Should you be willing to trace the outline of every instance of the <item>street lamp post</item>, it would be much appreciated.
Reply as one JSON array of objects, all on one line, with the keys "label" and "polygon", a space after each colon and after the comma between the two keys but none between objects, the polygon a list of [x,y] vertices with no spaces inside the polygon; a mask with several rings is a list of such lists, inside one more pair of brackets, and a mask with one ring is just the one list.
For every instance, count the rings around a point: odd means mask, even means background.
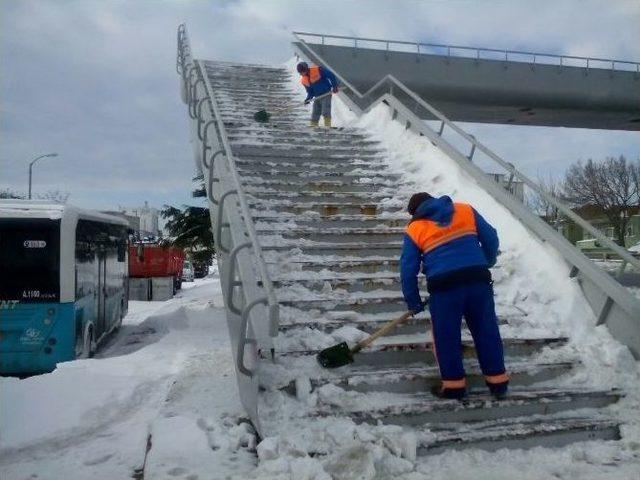
[{"label": "street lamp post", "polygon": [[28,199],[32,199],[32,170],[34,163],[38,160],[42,158],[49,157],[56,157],[59,155],[56,153],[51,153],[49,154],[41,155],[30,162],[29,167],[29,171],[28,192]]}]

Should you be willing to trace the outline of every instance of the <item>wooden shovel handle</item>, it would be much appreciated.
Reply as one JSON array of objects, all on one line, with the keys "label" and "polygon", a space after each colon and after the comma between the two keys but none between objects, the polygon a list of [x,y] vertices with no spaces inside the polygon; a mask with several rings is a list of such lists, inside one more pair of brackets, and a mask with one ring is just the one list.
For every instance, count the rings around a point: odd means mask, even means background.
[{"label": "wooden shovel handle", "polygon": [[[275,113],[280,113],[288,111],[299,106],[304,105],[304,103],[300,104],[301,103],[293,103],[295,104],[284,106],[279,108],[273,109],[274,114]],[[331,91],[314,98],[311,100],[315,100],[323,98],[328,96],[332,94],[332,92]]]},{"label": "wooden shovel handle", "polygon": [[413,312],[408,311],[401,316],[389,322],[366,338],[361,341],[352,349],[352,353],[356,353],[369,345],[378,338],[385,335],[390,331],[394,329],[397,325],[403,322],[413,315]]}]

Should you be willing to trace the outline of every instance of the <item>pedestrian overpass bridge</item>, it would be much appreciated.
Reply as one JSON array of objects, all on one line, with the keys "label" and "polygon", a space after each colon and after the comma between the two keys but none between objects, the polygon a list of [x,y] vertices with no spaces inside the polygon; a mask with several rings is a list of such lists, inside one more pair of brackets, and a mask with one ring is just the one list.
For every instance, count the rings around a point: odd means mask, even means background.
[{"label": "pedestrian overpass bridge", "polygon": [[[363,92],[368,90],[389,73],[453,121],[540,126],[553,126],[636,131],[640,130],[640,63],[618,60],[429,44],[296,32],[294,46],[304,57],[331,66],[356,89]],[[425,119],[432,120],[436,117],[426,112]]]},{"label": "pedestrian overpass bridge", "polygon": [[[404,73],[364,62],[359,74],[360,41],[348,51],[351,60],[330,57],[329,46],[306,44],[298,34],[296,48],[304,59],[326,64],[341,80],[340,100],[352,109],[354,118],[339,129],[308,129],[308,112],[288,68],[194,59],[185,25],[178,27],[177,70],[191,134],[194,158],[203,176],[214,237],[240,399],[259,436],[285,439],[306,455],[323,458],[340,448],[332,439],[333,421],[352,422],[377,443],[391,425],[415,437],[415,456],[465,449],[556,447],[589,440],[630,442],[627,428],[636,390],[626,391],[626,378],[596,325],[602,325],[640,359],[640,302],[611,275],[596,265],[519,198],[512,182],[520,181],[616,254],[622,261],[619,278],[627,267],[640,271],[640,261],[460,127],[419,95],[421,79],[394,77]],[[500,246],[503,251],[493,273],[497,292],[518,292],[495,297],[509,371],[515,387],[507,400],[494,400],[485,393],[483,376],[473,361],[467,361],[470,396],[463,404],[440,399],[427,392],[441,381],[429,335],[431,320],[427,311],[415,316],[356,358],[352,366],[334,370],[323,370],[315,359],[318,351],[336,342],[345,332],[370,333],[406,311],[398,271],[408,196],[419,188],[439,188],[445,176],[459,188],[472,189],[493,203],[506,232],[524,227],[523,235]],[[395,151],[386,138],[399,132],[401,141],[416,142],[420,160],[433,169],[446,163],[446,172],[416,181],[395,165]],[[387,116],[381,133],[356,120],[376,108]],[[480,156],[506,176],[489,177],[478,163]],[[275,112],[267,123],[254,121],[257,107]],[[460,346],[465,357],[475,352],[467,330]],[[569,96],[576,108],[581,105],[596,119],[595,107]],[[474,101],[485,101],[486,120],[498,121],[486,97]],[[569,124],[556,104],[554,125]],[[457,100],[459,112],[482,111]],[[534,272],[524,258],[547,264]],[[613,74],[637,75],[613,64]],[[587,333],[601,336],[581,347]],[[464,141],[462,146],[450,142],[451,135]],[[585,332],[576,334],[574,325],[584,325]],[[507,87],[502,98],[515,98]],[[615,112],[613,100],[603,111]],[[508,63],[506,70],[523,67]],[[535,98],[533,87],[527,97]]]}]

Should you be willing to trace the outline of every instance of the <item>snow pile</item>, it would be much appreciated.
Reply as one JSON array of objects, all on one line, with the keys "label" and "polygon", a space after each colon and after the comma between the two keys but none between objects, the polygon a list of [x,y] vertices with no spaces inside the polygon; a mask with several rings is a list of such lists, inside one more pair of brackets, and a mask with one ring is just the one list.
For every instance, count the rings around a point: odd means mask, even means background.
[{"label": "snow pile", "polygon": [[175,298],[166,302],[130,302],[130,310],[120,330],[99,353],[98,358],[62,363],[54,372],[25,379],[0,378],[0,477],[4,480],[31,478],[79,480],[139,478],[144,468],[145,478],[222,478],[237,474],[241,477],[254,468],[257,438],[252,428],[240,419],[245,415],[238,397],[233,360],[229,347],[225,314],[218,279],[209,278],[183,285],[183,291]]}]

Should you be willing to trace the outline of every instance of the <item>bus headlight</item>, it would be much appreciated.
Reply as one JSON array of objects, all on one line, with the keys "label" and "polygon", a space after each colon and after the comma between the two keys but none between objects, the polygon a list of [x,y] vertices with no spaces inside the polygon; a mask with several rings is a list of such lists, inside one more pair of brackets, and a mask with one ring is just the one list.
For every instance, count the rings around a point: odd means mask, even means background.
[{"label": "bus headlight", "polygon": [[49,318],[45,318],[43,321],[44,325],[50,325],[51,323],[51,319]]}]

